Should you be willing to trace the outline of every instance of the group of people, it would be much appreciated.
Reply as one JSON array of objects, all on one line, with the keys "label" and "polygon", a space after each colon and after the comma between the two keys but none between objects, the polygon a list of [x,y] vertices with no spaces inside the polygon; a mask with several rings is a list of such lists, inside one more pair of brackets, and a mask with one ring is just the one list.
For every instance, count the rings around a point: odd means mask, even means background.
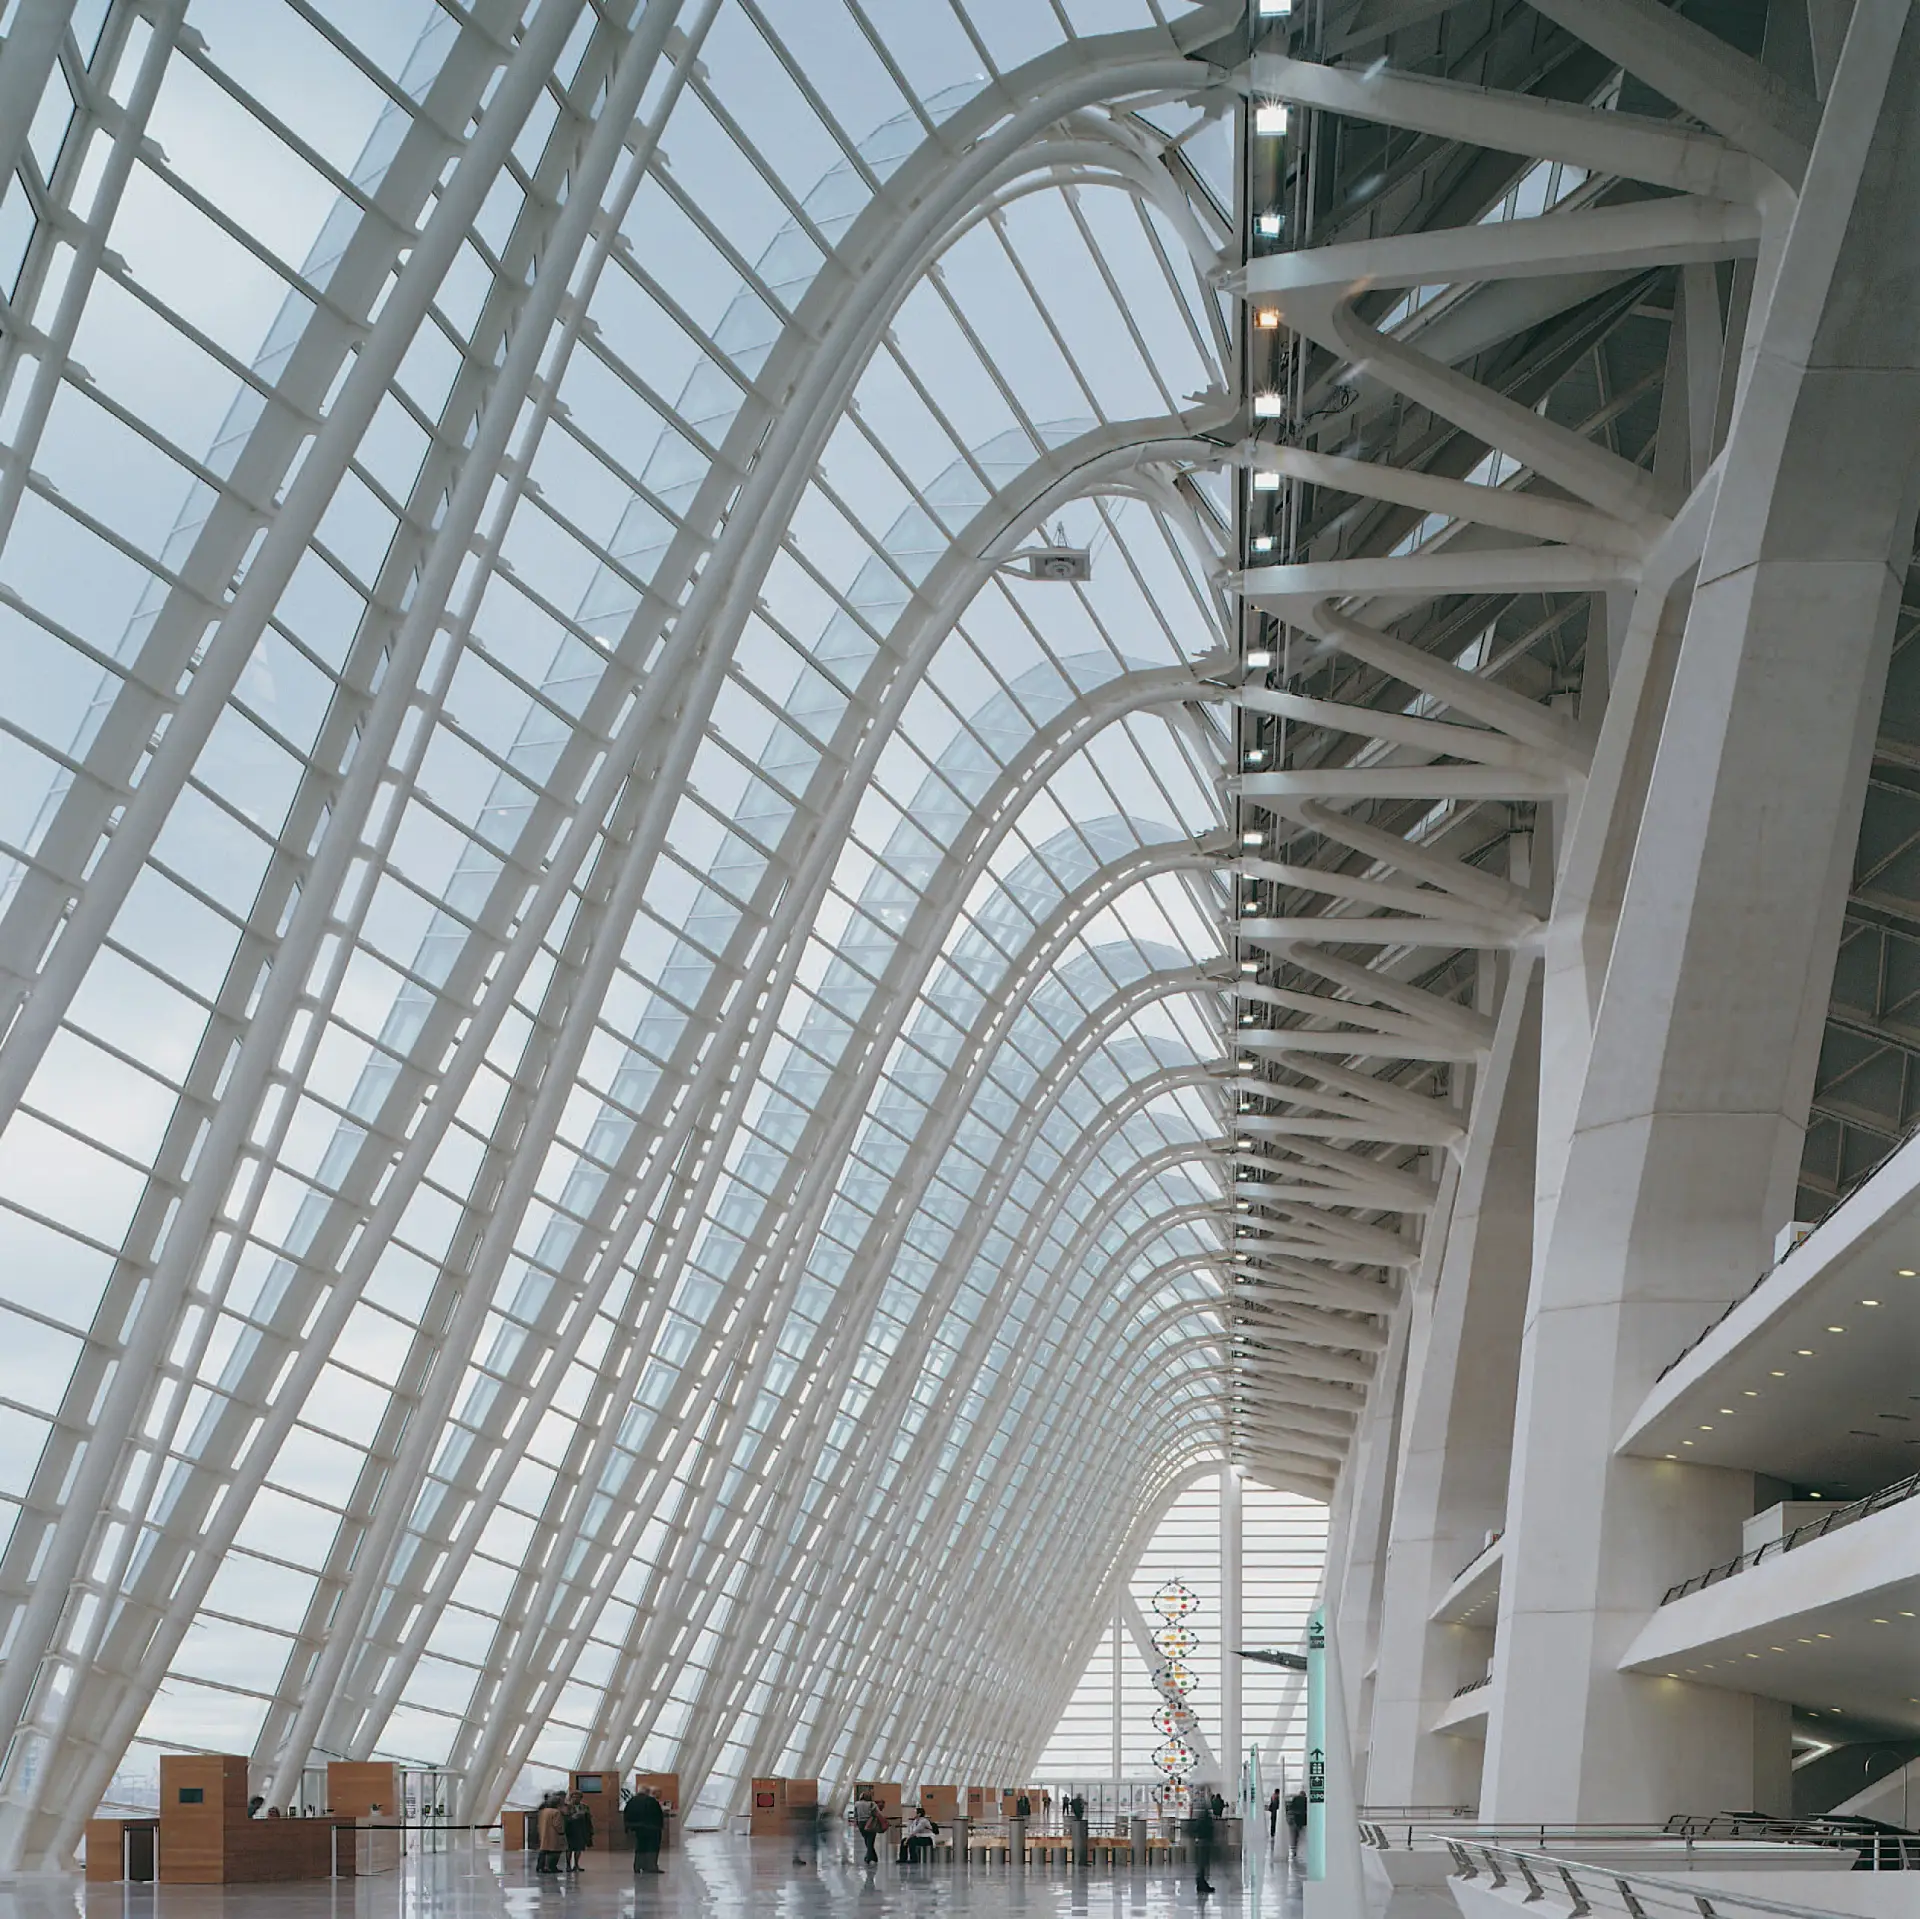
[{"label": "group of people", "polygon": [[1284,1798],[1281,1789],[1276,1786],[1267,1801],[1270,1841],[1276,1838],[1279,1818],[1284,1809],[1289,1829],[1289,1858],[1297,1863],[1300,1845],[1308,1821],[1308,1800],[1303,1790]]},{"label": "group of people", "polygon": [[581,1870],[582,1854],[593,1847],[595,1831],[592,1814],[581,1793],[550,1792],[544,1796],[536,1813],[536,1874],[548,1875]]},{"label": "group of people", "polygon": [[[535,1814],[536,1874],[553,1875],[581,1870],[583,1854],[592,1849],[596,1833],[591,1810],[578,1791],[568,1794],[548,1792]],[[633,1865],[635,1872],[658,1873],[666,1810],[653,1792],[644,1789],[624,1795],[621,1821],[633,1845]]]},{"label": "group of people", "polygon": [[[875,1798],[871,1789],[862,1787],[852,1803],[849,1814],[850,1823],[863,1842],[865,1851],[864,1864],[878,1864],[878,1841],[891,1827],[884,1803]],[[939,1827],[923,1805],[915,1808],[901,1826],[897,1857],[899,1863],[905,1864],[930,1859]]]}]

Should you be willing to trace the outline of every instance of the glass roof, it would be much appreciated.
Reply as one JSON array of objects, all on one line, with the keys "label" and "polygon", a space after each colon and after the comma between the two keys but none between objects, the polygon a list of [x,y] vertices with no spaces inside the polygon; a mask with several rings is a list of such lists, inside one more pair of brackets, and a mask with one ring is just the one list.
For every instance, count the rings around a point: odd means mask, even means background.
[{"label": "glass roof", "polygon": [[[1222,651],[1232,488],[1195,446],[1232,379],[1229,308],[1207,275],[1235,231],[1235,111],[1188,56],[1240,11],[1147,0],[453,0],[81,0],[45,54],[0,205],[0,536],[0,1022],[0,1610],[11,1678],[0,1847],[37,1856],[101,1798],[136,1797],[158,1747],[249,1751],[289,1801],[307,1763],[366,1752],[452,1768],[468,1808],[493,1807],[527,1770],[614,1759],[671,1770],[716,1808],[750,1772],[993,1770],[1039,1751],[1060,1703],[1042,1626],[1105,1579],[1138,1516],[1223,1445],[1220,1103],[1224,717],[1190,667]],[[1088,579],[1033,580],[1012,556],[1045,543],[1090,554]],[[0,82],[37,57],[9,25]]]}]

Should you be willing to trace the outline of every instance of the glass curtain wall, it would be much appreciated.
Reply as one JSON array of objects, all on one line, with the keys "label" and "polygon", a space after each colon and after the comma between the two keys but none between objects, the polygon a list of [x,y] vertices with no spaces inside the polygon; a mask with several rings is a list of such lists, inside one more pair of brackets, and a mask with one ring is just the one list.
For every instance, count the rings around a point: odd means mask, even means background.
[{"label": "glass curtain wall", "polygon": [[[139,1801],[163,1749],[243,1751],[280,1798],[327,1755],[386,1755],[452,1772],[470,1817],[574,1763],[671,1766],[715,1813],[751,1773],[1003,1769],[1045,1743],[1019,1658],[990,1697],[964,1683],[990,1646],[1023,1646],[1102,1584],[1138,1513],[1220,1445],[1221,722],[1195,667],[1223,646],[1231,326],[1207,274],[1233,233],[1233,106],[1198,53],[1243,11],[1158,0],[81,0],[70,9],[13,2],[0,77],[34,91],[0,203],[0,1346],[0,1863],[58,1857],[102,1797]],[[1088,578],[1036,580],[1013,555],[1047,541],[1090,555]]]}]

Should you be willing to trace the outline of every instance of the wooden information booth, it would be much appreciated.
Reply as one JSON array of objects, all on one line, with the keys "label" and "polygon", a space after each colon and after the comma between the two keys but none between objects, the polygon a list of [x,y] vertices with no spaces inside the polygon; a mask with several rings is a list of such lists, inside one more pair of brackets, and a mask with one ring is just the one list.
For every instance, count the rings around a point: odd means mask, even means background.
[{"label": "wooden information booth", "polygon": [[372,1819],[383,1823],[402,1824],[404,1819],[399,1768],[390,1762],[329,1761],[326,1768],[328,1811],[335,1816]]},{"label": "wooden information booth", "polygon": [[918,1804],[935,1824],[944,1827],[960,1816],[961,1788],[951,1785],[923,1785],[920,1789]]},{"label": "wooden information booth", "polygon": [[355,1827],[352,1818],[276,1819],[248,1818],[249,1761],[240,1755],[163,1755],[160,1762],[160,1810],[156,1821],[91,1820],[87,1823],[87,1880],[119,1880],[126,1864],[139,1879],[146,1832],[158,1839],[149,1876],[165,1884],[228,1884],[322,1880],[356,1873]]},{"label": "wooden information booth", "polygon": [[[329,1761],[327,1765],[327,1810],[338,1820],[347,1818],[379,1828],[404,1826],[405,1812],[399,1767],[390,1762]],[[396,1870],[405,1852],[405,1835],[402,1830],[358,1831],[352,1848],[355,1870],[362,1874]],[[344,1840],[339,1841],[343,1853],[348,1849]]]},{"label": "wooden information booth", "polygon": [[788,1836],[792,1832],[795,1815],[802,1812],[813,1813],[818,1807],[818,1780],[778,1777],[762,1777],[751,1780],[749,1832],[753,1836]]},{"label": "wooden information booth", "polygon": [[615,1851],[628,1849],[628,1840],[622,1820],[618,1768],[610,1766],[601,1769],[572,1771],[568,1776],[568,1792],[579,1794],[592,1816],[594,1828],[594,1851]]}]

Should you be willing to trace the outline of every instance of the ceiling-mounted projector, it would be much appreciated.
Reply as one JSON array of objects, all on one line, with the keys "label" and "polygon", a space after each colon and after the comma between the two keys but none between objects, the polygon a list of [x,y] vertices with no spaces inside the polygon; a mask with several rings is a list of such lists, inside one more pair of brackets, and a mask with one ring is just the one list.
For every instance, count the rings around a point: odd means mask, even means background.
[{"label": "ceiling-mounted projector", "polygon": [[1031,580],[1052,582],[1085,583],[1091,580],[1091,555],[1088,549],[1063,545],[1050,545],[1020,552],[1013,556],[1011,568]]}]

